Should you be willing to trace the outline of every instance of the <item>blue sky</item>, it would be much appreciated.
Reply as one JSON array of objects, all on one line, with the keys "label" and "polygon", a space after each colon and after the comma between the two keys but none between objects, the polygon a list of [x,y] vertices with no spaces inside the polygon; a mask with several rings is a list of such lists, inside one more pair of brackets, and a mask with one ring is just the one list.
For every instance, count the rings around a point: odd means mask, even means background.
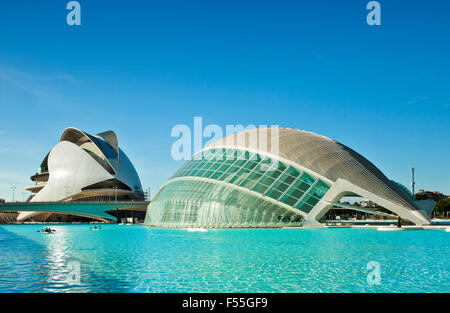
[{"label": "blue sky", "polygon": [[62,131],[70,125],[92,133],[113,129],[118,133],[120,145],[134,163],[145,187],[152,187],[152,194],[181,165],[170,157],[170,149],[175,140],[169,135],[176,124],[193,125],[194,116],[202,116],[204,124],[277,125],[304,129],[330,137],[354,149],[368,158],[390,178],[409,186],[410,167],[416,166],[417,188],[441,191],[450,195],[450,22],[448,15],[450,4],[446,1],[381,1],[382,25],[371,27],[366,24],[366,0],[318,1],[193,1],[119,1],[81,0],[83,25],[70,27],[66,23],[66,1],[4,0],[0,6],[0,198],[12,199],[10,186],[17,185],[16,198],[21,199],[24,187],[31,184],[30,178],[47,152],[56,144]]}]

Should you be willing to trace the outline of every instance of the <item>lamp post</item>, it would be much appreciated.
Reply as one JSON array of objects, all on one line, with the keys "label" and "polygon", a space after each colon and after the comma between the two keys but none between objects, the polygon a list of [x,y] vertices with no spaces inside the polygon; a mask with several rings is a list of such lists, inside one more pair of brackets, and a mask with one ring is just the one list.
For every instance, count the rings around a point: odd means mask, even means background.
[{"label": "lamp post", "polygon": [[115,202],[117,202],[117,196],[118,190],[118,186],[114,186],[115,192]]},{"label": "lamp post", "polygon": [[15,191],[16,187],[14,186],[9,187],[12,189],[12,201],[14,204],[15,200]]}]

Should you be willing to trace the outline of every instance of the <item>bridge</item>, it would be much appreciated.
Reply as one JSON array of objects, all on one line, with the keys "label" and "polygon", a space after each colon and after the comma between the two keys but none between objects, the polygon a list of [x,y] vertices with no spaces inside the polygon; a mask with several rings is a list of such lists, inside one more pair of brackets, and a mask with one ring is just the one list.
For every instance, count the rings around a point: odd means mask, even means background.
[{"label": "bridge", "polygon": [[112,215],[113,212],[126,211],[138,211],[145,212],[149,203],[148,201],[109,201],[107,202],[20,202],[0,204],[0,213],[25,212],[51,213],[71,215],[90,218],[106,222],[113,220],[116,220],[116,216]]}]

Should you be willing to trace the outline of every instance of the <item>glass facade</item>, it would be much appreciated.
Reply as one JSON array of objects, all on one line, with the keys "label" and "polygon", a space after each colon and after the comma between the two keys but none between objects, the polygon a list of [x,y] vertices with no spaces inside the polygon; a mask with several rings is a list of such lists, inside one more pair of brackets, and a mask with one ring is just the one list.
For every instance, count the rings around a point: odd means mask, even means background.
[{"label": "glass facade", "polygon": [[172,182],[162,188],[151,204],[146,216],[145,224],[149,226],[194,228],[201,227],[223,228],[244,227],[248,228],[302,226],[304,221],[302,215],[265,200],[226,185],[212,182],[195,180],[181,180]]},{"label": "glass facade", "polygon": [[[220,148],[207,150],[196,155],[182,166],[170,179],[183,178],[179,180],[171,181],[160,190],[150,205],[146,218],[146,225],[162,227],[271,227],[303,226],[304,217],[316,205],[329,189],[329,185],[310,174],[282,162],[261,154],[241,150]],[[232,186],[238,186],[252,192],[247,192]],[[264,196],[259,197],[255,193]],[[275,201],[268,201],[269,198]]]},{"label": "glass facade", "polygon": [[273,160],[269,157],[246,151],[221,148],[223,149],[213,149],[202,152],[196,155],[179,169],[172,178],[185,177],[199,177],[221,181],[242,187],[281,202],[305,213],[309,213],[330,188],[328,184],[305,172],[299,170],[278,160]]}]

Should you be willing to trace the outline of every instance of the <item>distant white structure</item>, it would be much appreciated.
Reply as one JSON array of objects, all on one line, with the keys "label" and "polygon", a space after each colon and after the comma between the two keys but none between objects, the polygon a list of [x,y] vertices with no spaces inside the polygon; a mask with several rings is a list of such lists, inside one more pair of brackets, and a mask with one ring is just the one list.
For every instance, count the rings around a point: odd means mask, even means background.
[{"label": "distant white structure", "polygon": [[[139,200],[144,200],[143,190],[136,170],[124,152],[119,148],[117,136],[113,131],[107,131],[96,135],[92,135],[75,128],[67,128],[61,136],[60,141],[47,155],[42,162],[39,171],[31,178],[36,184],[25,189],[33,193],[27,201],[32,202],[55,202],[59,201],[68,202],[118,200],[123,201]],[[42,214],[49,214],[40,212],[22,212],[19,216],[19,221]]]}]

